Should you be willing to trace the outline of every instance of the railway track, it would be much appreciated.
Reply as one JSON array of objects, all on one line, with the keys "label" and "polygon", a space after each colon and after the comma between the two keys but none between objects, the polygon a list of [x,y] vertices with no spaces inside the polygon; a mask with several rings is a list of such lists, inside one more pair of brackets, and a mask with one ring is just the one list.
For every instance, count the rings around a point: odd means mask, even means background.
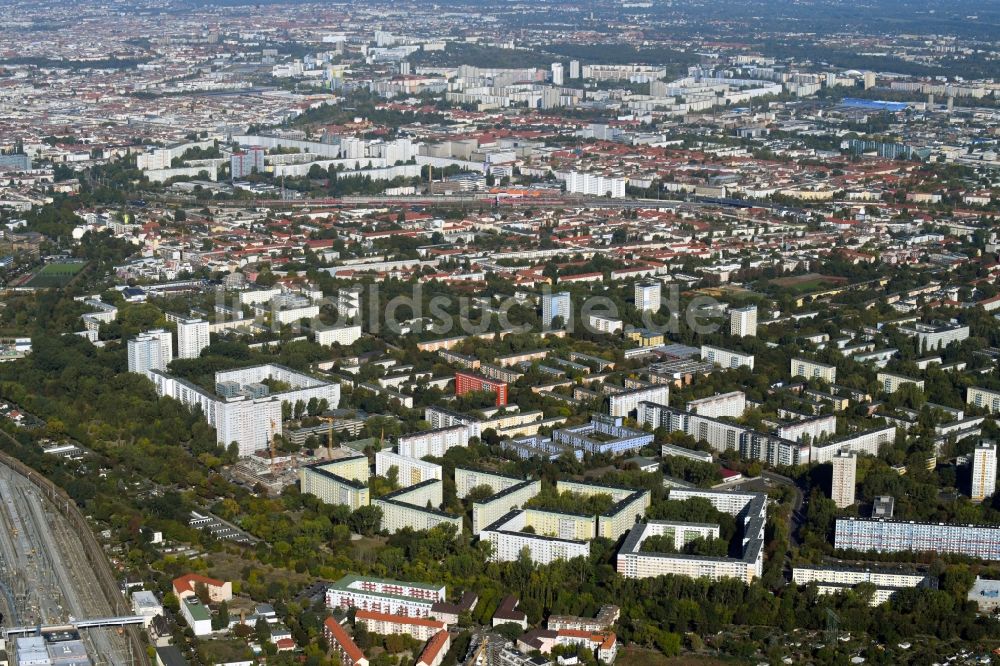
[{"label": "railway track", "polygon": [[[60,623],[72,620],[128,614],[127,605],[103,552],[85,519],[67,495],[47,479],[8,454],[0,451],[0,604],[10,609],[8,625],[16,618],[19,624]],[[109,628],[93,628],[80,632],[97,666],[149,666],[149,660],[137,626],[130,626],[124,630]]]}]

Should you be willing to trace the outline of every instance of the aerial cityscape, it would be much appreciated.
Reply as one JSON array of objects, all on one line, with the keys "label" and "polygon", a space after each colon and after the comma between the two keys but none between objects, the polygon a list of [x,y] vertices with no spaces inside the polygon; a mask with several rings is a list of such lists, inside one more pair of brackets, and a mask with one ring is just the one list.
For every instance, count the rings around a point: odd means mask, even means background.
[{"label": "aerial cityscape", "polygon": [[618,0],[561,1],[5,0],[0,18],[0,666],[632,666],[1000,664],[1000,107],[1000,3],[983,0]]}]

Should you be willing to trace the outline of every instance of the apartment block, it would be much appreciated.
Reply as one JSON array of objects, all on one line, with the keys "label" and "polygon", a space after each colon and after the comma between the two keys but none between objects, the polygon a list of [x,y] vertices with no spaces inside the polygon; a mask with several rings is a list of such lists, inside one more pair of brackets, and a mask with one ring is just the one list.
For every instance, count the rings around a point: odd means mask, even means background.
[{"label": "apartment block", "polygon": [[361,338],[362,334],[362,327],[358,325],[343,326],[326,328],[314,328],[313,333],[315,342],[323,346],[330,346],[334,344],[338,344],[344,346],[349,346]]},{"label": "apartment block", "polygon": [[482,501],[473,503],[472,514],[472,530],[474,535],[478,535],[486,528],[499,520],[505,515],[523,506],[541,491],[541,482],[537,480],[530,480],[511,486],[499,491],[494,495]]},{"label": "apartment block", "polygon": [[612,394],[609,397],[609,412],[612,417],[628,417],[636,412],[640,402],[648,402],[665,405],[669,404],[669,385],[656,384],[645,387]]},{"label": "apartment block", "polygon": [[[725,417],[739,418],[746,411],[746,394],[741,391],[734,391],[723,394],[718,394],[705,398],[689,401],[686,406],[687,411],[703,416],[714,418]],[[664,402],[660,404],[668,404]]]},{"label": "apartment block", "polygon": [[758,322],[757,308],[754,304],[741,308],[730,309],[730,335],[737,337],[756,337],[757,333],[757,320]]},{"label": "apartment block", "polygon": [[377,476],[388,477],[391,469],[395,468],[398,482],[402,486],[411,486],[432,479],[442,480],[442,466],[432,463],[383,450],[375,453],[375,467]]},{"label": "apartment block", "polygon": [[792,583],[801,586],[815,584],[820,594],[834,594],[864,583],[873,585],[876,589],[869,603],[874,607],[886,602],[900,590],[911,588],[926,588],[937,589],[938,580],[927,574],[913,571],[885,569],[832,568],[803,566],[795,566],[792,572]]},{"label": "apartment block", "polygon": [[591,422],[583,425],[559,429],[552,432],[552,441],[576,451],[603,454],[617,455],[628,452],[637,451],[651,444],[654,438],[651,433],[624,426],[622,418],[596,414],[591,416]]},{"label": "apartment block", "polygon": [[619,574],[631,578],[642,578],[666,575],[682,575],[697,578],[704,577],[713,580],[736,578],[748,583],[762,575],[767,498],[762,494],[672,488],[669,499],[682,501],[695,497],[706,498],[717,509],[735,516],[744,523],[743,551],[741,558],[721,557],[707,557],[642,551],[642,543],[652,535],[673,533],[677,544],[677,530],[682,528],[681,540],[717,533],[718,525],[679,524],[668,522],[656,522],[638,523],[630,530],[617,554],[616,569]]},{"label": "apartment block", "polygon": [[407,528],[417,531],[432,529],[442,524],[452,525],[459,534],[462,530],[462,516],[456,516],[437,509],[443,503],[443,482],[438,479],[429,479],[415,485],[398,490],[373,500],[372,504],[379,507],[382,511],[381,529],[391,534]]},{"label": "apartment block", "polygon": [[499,407],[507,404],[508,398],[508,385],[504,382],[493,380],[481,375],[463,372],[457,372],[455,375],[455,396],[461,396],[471,392],[490,392],[496,394],[496,400],[495,405]]},{"label": "apartment block", "polygon": [[957,554],[979,559],[993,561],[1000,560],[1000,527],[938,523],[934,524],[884,520],[875,520],[855,518],[836,519],[834,546],[839,550],[886,552],[929,552]]},{"label": "apartment block", "polygon": [[982,501],[992,496],[995,491],[997,476],[997,445],[993,442],[981,442],[974,448],[971,464],[971,479],[970,498],[974,501]]},{"label": "apartment block", "polygon": [[563,323],[563,328],[571,322],[572,313],[571,310],[571,296],[569,292],[559,292],[557,293],[543,293],[541,297],[541,307],[542,313],[541,324],[544,329],[551,329],[556,318],[560,317]]},{"label": "apartment block", "polygon": [[130,372],[145,374],[152,370],[165,370],[173,358],[172,334],[168,331],[163,329],[156,329],[141,333],[127,342],[128,367]]},{"label": "apartment block", "polygon": [[366,610],[357,610],[356,615],[356,622],[363,624],[369,632],[381,635],[409,635],[418,640],[423,641],[428,640],[439,632],[447,629],[447,625],[443,622],[433,619],[421,617],[412,617]]},{"label": "apartment block", "polygon": [[676,456],[707,463],[713,463],[713,458],[712,454],[705,451],[696,450],[667,444],[661,445],[661,457]]},{"label": "apartment block", "polygon": [[565,182],[567,192],[596,196],[615,198],[624,198],[626,190],[626,178],[614,177],[608,177],[588,173],[574,172],[557,174],[557,178],[561,176]]},{"label": "apartment block", "polygon": [[896,432],[896,426],[888,426],[845,436],[811,447],[811,458],[813,462],[822,464],[831,461],[838,451],[844,450],[876,456],[882,447],[892,444],[895,440]]},{"label": "apartment block", "polygon": [[332,650],[338,655],[342,666],[368,666],[368,661],[363,652],[356,644],[353,639],[340,624],[331,616],[324,621],[323,633]]},{"label": "apartment block", "polygon": [[638,419],[640,423],[647,424],[654,428],[664,427],[671,431],[682,431],[700,441],[706,442],[714,451],[738,450],[742,458],[760,460],[774,466],[781,466],[805,464],[810,461],[810,446],[776,436],[758,432],[739,424],[703,416],[670,407],[645,402],[640,404]]},{"label": "apartment block", "polygon": [[623,331],[623,321],[619,319],[590,314],[587,319],[587,325],[594,331],[606,334],[611,334]]},{"label": "apartment block", "polygon": [[182,319],[177,322],[177,335],[178,339],[177,352],[177,358],[198,358],[202,350],[209,345],[209,325],[207,321],[200,319]]},{"label": "apartment block", "polygon": [[901,375],[887,372],[881,372],[877,374],[877,380],[883,392],[889,394],[895,393],[902,386],[906,384],[913,384],[923,391],[925,381]]},{"label": "apartment block", "polygon": [[465,499],[474,488],[485,486],[489,487],[494,494],[525,483],[525,479],[517,477],[509,476],[487,471],[469,469],[456,467],[455,474],[456,493],[458,498]]},{"label": "apartment block", "polygon": [[1000,391],[987,389],[978,387],[969,387],[966,392],[967,394],[966,404],[984,408],[992,414],[1000,413]]},{"label": "apartment block", "polygon": [[299,479],[301,492],[315,496],[325,503],[346,506],[353,511],[370,503],[370,496],[367,482],[370,474],[367,456],[356,457],[330,462],[323,462],[299,468]]},{"label": "apartment block", "polygon": [[[168,396],[190,407],[198,407],[209,425],[216,429],[217,443],[224,448],[236,442],[239,457],[249,457],[256,451],[268,448],[272,443],[274,435],[281,432],[282,410],[280,395],[256,399],[250,399],[241,395],[232,399],[223,399],[188,381],[170,376],[159,370],[150,370],[147,375],[154,383],[158,396]],[[339,400],[339,386],[335,387]]]},{"label": "apartment block", "polygon": [[816,378],[821,379],[831,384],[836,382],[836,368],[835,366],[800,358],[794,358],[791,360],[790,375],[793,377],[803,377],[807,379]]},{"label": "apartment block", "polygon": [[397,439],[397,450],[400,456],[419,459],[427,456],[440,457],[449,449],[455,447],[467,447],[470,435],[467,426],[457,425],[401,436]]},{"label": "apartment block", "polygon": [[945,348],[951,344],[968,339],[970,332],[969,327],[955,323],[930,324],[918,322],[909,325],[899,326],[898,330],[905,335],[916,339],[918,349],[921,353]]},{"label": "apartment block", "polygon": [[835,454],[832,460],[832,479],[830,496],[838,508],[844,508],[852,505],[855,500],[857,453],[845,450],[841,450]]},{"label": "apartment block", "polygon": [[328,586],[326,593],[326,604],[328,608],[352,609],[412,617],[427,617],[431,615],[433,604],[446,600],[446,586],[366,577],[349,574]]},{"label": "apartment block", "polygon": [[836,435],[836,415],[825,415],[808,418],[802,418],[798,420],[783,424],[774,431],[777,436],[794,441],[801,442],[807,439],[811,443]]},{"label": "apartment block", "polygon": [[468,427],[470,437],[477,437],[481,436],[481,420],[477,417],[459,413],[442,407],[435,406],[425,407],[424,414],[424,419],[430,423],[432,430],[461,425]]},{"label": "apartment block", "polygon": [[658,312],[661,306],[661,283],[657,281],[637,282],[634,287],[634,300],[636,309],[642,312]]},{"label": "apartment block", "polygon": [[754,356],[751,354],[746,354],[708,345],[702,345],[701,350],[701,359],[705,361],[713,363],[724,368],[733,369],[744,366],[748,367],[752,370],[754,367]]},{"label": "apartment block", "polygon": [[[508,513],[481,531],[480,539],[493,545],[491,560],[499,562],[516,561],[526,548],[532,561],[538,564],[548,564],[557,560],[590,556],[590,541],[593,537],[593,531],[589,532],[590,536],[582,540],[571,536],[562,537],[524,531],[536,521],[544,529],[550,530],[554,526],[556,531],[568,535],[581,533],[581,521],[586,522],[588,517],[557,514],[546,516],[554,512],[543,512],[536,510],[516,510]],[[588,518],[593,530],[593,517]]]}]

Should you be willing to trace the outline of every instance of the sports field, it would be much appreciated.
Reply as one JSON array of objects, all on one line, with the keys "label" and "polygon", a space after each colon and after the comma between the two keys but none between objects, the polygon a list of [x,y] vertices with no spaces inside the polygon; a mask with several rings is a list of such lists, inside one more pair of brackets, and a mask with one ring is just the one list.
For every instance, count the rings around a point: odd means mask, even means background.
[{"label": "sports field", "polygon": [[831,288],[835,288],[848,282],[847,278],[831,276],[813,273],[803,275],[772,279],[767,282],[766,287],[770,291],[799,295]]},{"label": "sports field", "polygon": [[86,262],[54,262],[45,265],[30,278],[23,286],[41,289],[48,288],[58,288],[63,287],[86,266]]}]

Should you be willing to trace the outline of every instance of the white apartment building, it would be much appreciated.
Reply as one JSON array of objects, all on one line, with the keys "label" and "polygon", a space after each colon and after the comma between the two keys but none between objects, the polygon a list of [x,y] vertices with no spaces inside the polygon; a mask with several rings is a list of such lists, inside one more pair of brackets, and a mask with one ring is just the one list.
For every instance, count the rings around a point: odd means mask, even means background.
[{"label": "white apartment building", "polygon": [[508,513],[523,506],[541,491],[541,482],[537,480],[522,482],[499,491],[494,495],[480,502],[474,502],[472,512],[472,534],[477,535]]},{"label": "white apartment building", "polygon": [[730,310],[730,335],[738,337],[756,337],[757,333],[757,325],[758,319],[757,306],[752,305],[741,308],[737,308]]},{"label": "white apartment building", "polygon": [[381,529],[391,534],[407,528],[417,531],[431,529],[441,524],[451,524],[459,534],[462,529],[462,518],[442,511],[437,508],[443,503],[443,482],[439,479],[429,479],[415,485],[401,489],[373,500],[372,504],[379,507],[382,511]]},{"label": "white apartment building", "polygon": [[929,324],[917,322],[906,326],[900,326],[898,330],[905,335],[916,338],[919,352],[926,352],[944,348],[953,343],[962,341],[968,338],[970,333],[970,327],[956,324]]},{"label": "white apartment building", "polygon": [[360,315],[362,286],[340,289],[337,295],[337,311],[340,316],[347,319],[352,319]]},{"label": "white apartment building", "polygon": [[706,442],[715,451],[737,450],[742,458],[760,460],[771,465],[796,465],[808,463],[810,458],[810,446],[756,431],[745,426],[661,405],[644,402],[639,405],[637,420],[654,428],[664,427],[671,431],[683,431],[697,440]]},{"label": "white apartment building", "polygon": [[235,382],[241,386],[252,384],[259,384],[267,380],[275,380],[291,386],[289,390],[271,394],[271,396],[292,404],[301,401],[307,403],[314,397],[318,400],[326,400],[330,408],[335,408],[339,403],[340,385],[310,376],[278,364],[272,363],[218,372],[215,376],[215,383]]},{"label": "white apartment building", "polygon": [[330,346],[334,344],[339,344],[343,346],[349,346],[362,337],[362,327],[359,325],[349,325],[322,329],[316,328],[313,330],[315,342],[324,346]]},{"label": "white apartment building", "polygon": [[480,539],[493,545],[491,560],[497,562],[505,562],[516,561],[520,556],[522,551],[526,548],[532,561],[538,564],[549,564],[557,560],[564,560],[579,557],[590,557],[590,542],[586,540],[568,539],[522,531],[528,526],[528,511],[511,511],[480,532]]},{"label": "white apartment building", "polygon": [[830,496],[838,508],[843,508],[853,505],[855,498],[857,453],[843,450],[836,453],[832,460],[832,479]]},{"label": "white apartment building", "polygon": [[564,80],[565,76],[564,71],[564,65],[561,63],[553,63],[551,66],[552,85],[559,86],[564,85]]},{"label": "white apartment building", "polygon": [[970,498],[974,501],[982,501],[992,496],[995,492],[997,473],[997,448],[994,442],[980,442],[973,452],[971,475],[971,481]]},{"label": "white apartment building", "polygon": [[301,492],[315,496],[326,504],[347,506],[351,511],[370,504],[370,495],[368,485],[369,472],[367,458],[363,456],[299,467],[298,473]]},{"label": "white apartment building", "polygon": [[167,366],[173,359],[172,335],[168,330],[156,329],[141,333],[128,341],[127,346],[129,372],[144,374],[151,370],[165,370]]},{"label": "white apartment building", "polygon": [[618,177],[606,177],[602,175],[598,175],[573,171],[557,174],[557,178],[565,180],[567,192],[602,197],[607,196],[611,198],[624,198],[626,189],[626,179]]},{"label": "white apartment building", "polygon": [[724,368],[734,369],[743,366],[747,366],[752,370],[754,367],[754,356],[751,354],[746,354],[708,345],[702,345],[701,350],[701,359],[705,361],[711,362]]},{"label": "white apartment building", "polygon": [[244,291],[239,294],[240,306],[253,306],[270,303],[272,299],[282,294],[281,288],[272,288],[270,289],[257,289]]},{"label": "white apartment building", "polygon": [[267,398],[258,400],[239,399],[231,401],[217,402],[214,409],[215,419],[208,422],[217,429],[217,442],[225,448],[234,442],[237,444],[239,457],[248,457],[257,451],[267,449],[271,446],[274,436],[281,433],[282,415],[281,401],[275,398]]},{"label": "white apartment building", "polygon": [[441,466],[433,463],[400,455],[391,451],[383,450],[375,453],[375,464],[376,476],[388,477],[391,469],[395,467],[398,483],[402,486],[412,486],[432,479],[443,480]]},{"label": "white apartment building", "polygon": [[637,389],[611,394],[609,398],[609,412],[612,417],[626,417],[638,411],[639,402],[647,402],[664,405],[669,404],[669,385],[663,384],[659,384]]},{"label": "white apartment building", "polygon": [[746,394],[741,391],[735,391],[723,394],[718,394],[705,398],[689,401],[686,406],[687,411],[703,416],[718,418],[723,416],[737,418],[743,415],[746,409]]},{"label": "white apartment building", "polygon": [[879,372],[877,375],[877,380],[883,392],[889,394],[895,393],[900,387],[906,384],[915,384],[919,389],[924,390],[924,380],[909,377],[887,372]]},{"label": "white apartment building", "polygon": [[400,456],[419,459],[427,456],[440,457],[449,449],[456,446],[467,447],[470,435],[468,426],[457,425],[401,436],[397,442],[397,450]]},{"label": "white apartment building", "polygon": [[836,383],[836,368],[835,366],[800,358],[792,358],[790,366],[790,374],[792,377],[817,378],[822,379],[829,383]]},{"label": "white apartment building", "polygon": [[705,451],[695,450],[668,444],[663,444],[661,447],[661,457],[673,456],[680,457],[707,463],[713,463],[713,458],[712,454]]},{"label": "white apartment building", "polygon": [[319,316],[319,305],[313,304],[310,299],[293,294],[284,294],[271,300],[270,306],[260,305],[256,307],[258,316],[270,315],[272,323],[287,325],[305,319],[311,320]]},{"label": "white apartment building", "polygon": [[588,315],[587,324],[590,329],[597,332],[608,334],[612,334],[623,330],[623,320],[595,315]]},{"label": "white apartment building", "polygon": [[395,501],[382,497],[372,501],[373,505],[379,507],[382,511],[380,529],[390,534],[406,529],[417,531],[429,530],[442,524],[449,524],[455,527],[456,534],[460,534],[462,530],[462,518],[437,509],[417,505],[401,501]]},{"label": "white apartment building", "polygon": [[894,442],[896,431],[896,426],[889,426],[846,436],[820,445],[812,445],[811,450],[811,461],[819,464],[830,462],[839,450],[844,450],[876,456],[881,448]]},{"label": "white apartment building", "polygon": [[328,586],[326,593],[326,604],[328,608],[354,609],[412,617],[427,617],[432,615],[432,607],[435,603],[446,601],[446,586],[366,577],[349,574]]},{"label": "white apartment building", "polygon": [[209,323],[202,319],[182,319],[177,322],[177,334],[178,338],[177,353],[177,358],[198,358],[202,350],[209,345]]},{"label": "white apartment building", "polygon": [[680,537],[681,541],[701,535],[717,534],[718,525],[682,523],[660,522],[637,523],[627,535],[616,557],[616,571],[627,578],[655,577],[669,574],[711,579],[736,578],[749,583],[762,575],[767,498],[764,494],[674,488],[670,492],[670,499],[683,501],[695,497],[707,499],[718,510],[736,516],[744,525],[743,553],[741,558],[696,556],[677,554],[665,554],[642,551],[642,543],[653,534],[668,534],[672,528],[676,545],[678,538],[677,529],[686,530]]},{"label": "white apartment building", "polygon": [[643,517],[651,502],[651,491],[589,483],[559,480],[556,487],[560,493],[570,491],[584,496],[609,495],[616,504],[606,512],[597,516],[595,535],[615,541],[629,530],[639,518]]},{"label": "white apartment building", "polygon": [[456,467],[454,475],[456,487],[456,494],[459,499],[465,499],[474,488],[488,486],[495,495],[509,488],[524,484],[526,479],[479,470],[474,470]]},{"label": "white apartment building", "polygon": [[541,323],[544,328],[551,328],[556,317],[561,317],[564,327],[571,322],[571,297],[569,292],[559,292],[557,293],[543,293],[541,297],[542,318]]},{"label": "white apartment building", "polygon": [[828,568],[804,566],[793,567],[793,583],[800,586],[815,584],[820,594],[834,594],[864,583],[872,584],[877,588],[870,601],[870,606],[877,606],[888,600],[898,591],[902,589],[920,587],[937,588],[937,581],[934,577],[918,572],[870,569]]},{"label": "white apartment building", "polygon": [[241,386],[259,383],[270,376],[296,388],[256,399],[240,395],[228,399],[209,393],[188,381],[171,376],[160,370],[150,370],[147,375],[153,381],[159,396],[169,396],[190,407],[198,406],[210,426],[216,428],[218,443],[225,448],[236,441],[240,457],[248,457],[256,451],[270,447],[274,435],[281,432],[282,418],[282,403],[308,402],[313,397],[326,400],[331,409],[339,404],[340,388],[338,384],[328,383],[274,364],[215,373],[216,384],[233,382]]},{"label": "white apartment building", "polygon": [[642,312],[658,312],[661,306],[661,283],[656,281],[637,282],[634,287],[634,300],[636,309]]},{"label": "white apartment building", "polygon": [[967,397],[966,404],[984,408],[991,413],[1000,413],[1000,391],[976,387],[969,387],[967,390]]},{"label": "white apartment building", "polygon": [[979,559],[995,561],[1000,560],[1000,528],[995,526],[931,523],[919,523],[889,520],[872,520],[856,518],[836,519],[834,547],[839,550],[847,550],[885,552],[923,552],[954,553]]},{"label": "white apartment building", "polygon": [[470,437],[480,437],[482,431],[481,422],[475,417],[462,414],[440,407],[435,406],[425,407],[424,419],[430,424],[432,429],[436,429],[455,426],[462,425],[468,428],[470,433]]},{"label": "white apartment building", "polygon": [[825,437],[836,435],[836,415],[824,415],[811,418],[806,418],[779,426],[774,432],[778,436],[802,443],[807,437],[810,443],[814,443]]},{"label": "white apartment building", "polygon": [[214,140],[207,140],[203,141],[193,142],[162,148],[156,148],[150,152],[141,154],[137,156],[137,168],[142,171],[167,169],[171,167],[173,159],[181,157],[190,149],[194,148],[207,149],[215,146]]}]

